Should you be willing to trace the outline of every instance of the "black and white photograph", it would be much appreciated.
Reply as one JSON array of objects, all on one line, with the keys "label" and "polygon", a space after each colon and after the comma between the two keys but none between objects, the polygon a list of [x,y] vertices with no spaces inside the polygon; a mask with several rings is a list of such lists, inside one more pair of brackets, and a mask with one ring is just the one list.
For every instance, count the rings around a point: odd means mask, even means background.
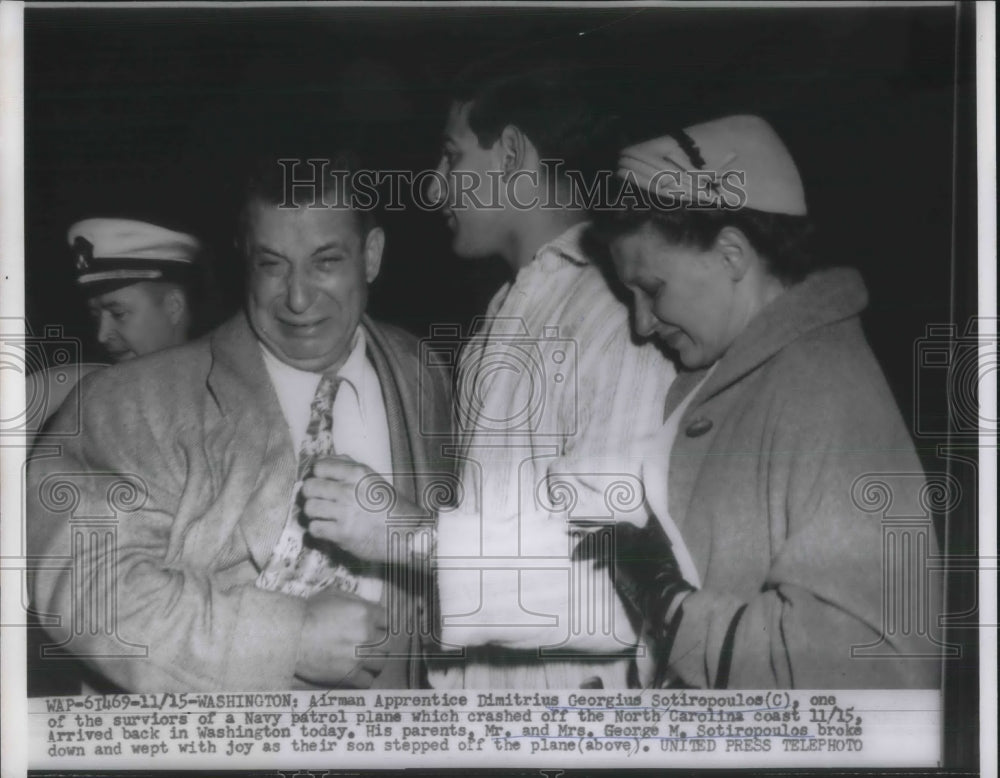
[{"label": "black and white photograph", "polygon": [[4,775],[225,774],[456,773],[485,768],[528,774],[770,769],[996,774],[996,541],[995,62],[992,6],[970,3],[39,3],[4,4],[2,373]]}]

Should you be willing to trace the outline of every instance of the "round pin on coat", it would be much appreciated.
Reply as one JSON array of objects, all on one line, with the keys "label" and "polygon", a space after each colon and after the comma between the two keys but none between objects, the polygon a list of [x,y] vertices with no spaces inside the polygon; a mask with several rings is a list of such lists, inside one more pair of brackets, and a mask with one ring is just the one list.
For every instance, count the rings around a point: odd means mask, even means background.
[{"label": "round pin on coat", "polygon": [[713,427],[713,422],[707,418],[701,417],[692,421],[685,430],[686,435],[693,438],[701,436],[708,432]]}]

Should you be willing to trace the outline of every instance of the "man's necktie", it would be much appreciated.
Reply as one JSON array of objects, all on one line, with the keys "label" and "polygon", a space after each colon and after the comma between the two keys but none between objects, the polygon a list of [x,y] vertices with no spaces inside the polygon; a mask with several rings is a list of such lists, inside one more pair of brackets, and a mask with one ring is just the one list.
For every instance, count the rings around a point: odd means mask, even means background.
[{"label": "man's necktie", "polygon": [[331,585],[369,599],[378,600],[381,590],[371,578],[357,575],[331,556],[337,550],[323,543],[315,544],[305,536],[306,519],[302,510],[303,500],[300,494],[303,481],[310,476],[316,458],[335,454],[333,442],[333,407],[341,381],[336,375],[324,374],[318,386],[311,405],[310,418],[300,450],[297,478],[293,491],[290,509],[283,531],[266,565],[257,578],[256,584],[258,588],[304,597],[308,597]]}]

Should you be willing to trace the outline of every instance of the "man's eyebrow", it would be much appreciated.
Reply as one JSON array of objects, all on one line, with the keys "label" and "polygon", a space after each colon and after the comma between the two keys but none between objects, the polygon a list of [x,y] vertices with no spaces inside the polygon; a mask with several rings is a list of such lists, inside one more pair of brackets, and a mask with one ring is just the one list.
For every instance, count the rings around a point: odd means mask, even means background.
[{"label": "man's eyebrow", "polygon": [[346,244],[338,238],[329,241],[316,248],[313,252],[314,256],[322,252],[333,249],[342,249],[346,248]]},{"label": "man's eyebrow", "polygon": [[266,245],[261,243],[256,243],[254,247],[258,251],[284,259],[285,258],[283,254],[277,250]]}]

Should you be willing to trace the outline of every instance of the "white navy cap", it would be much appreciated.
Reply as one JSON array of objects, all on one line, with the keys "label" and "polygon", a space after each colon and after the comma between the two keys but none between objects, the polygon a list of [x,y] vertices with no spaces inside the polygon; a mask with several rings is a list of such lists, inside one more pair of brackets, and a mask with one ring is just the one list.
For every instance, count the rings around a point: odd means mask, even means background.
[{"label": "white navy cap", "polygon": [[[773,128],[762,117],[738,114],[689,127],[682,131],[630,146],[621,152],[618,164],[618,176],[632,179],[655,196],[672,195],[681,201],[703,205],[719,204],[724,195],[731,194],[738,206],[766,212],[801,216],[807,214],[804,190],[797,166],[787,148]],[[702,187],[699,183],[700,173],[706,173],[717,181],[729,176],[731,185],[728,192]]]},{"label": "white navy cap", "polygon": [[88,297],[107,292],[142,281],[171,281],[185,284],[202,250],[202,243],[194,236],[142,221],[114,218],[91,218],[73,224],[68,231],[67,240],[73,251],[78,284]]}]

